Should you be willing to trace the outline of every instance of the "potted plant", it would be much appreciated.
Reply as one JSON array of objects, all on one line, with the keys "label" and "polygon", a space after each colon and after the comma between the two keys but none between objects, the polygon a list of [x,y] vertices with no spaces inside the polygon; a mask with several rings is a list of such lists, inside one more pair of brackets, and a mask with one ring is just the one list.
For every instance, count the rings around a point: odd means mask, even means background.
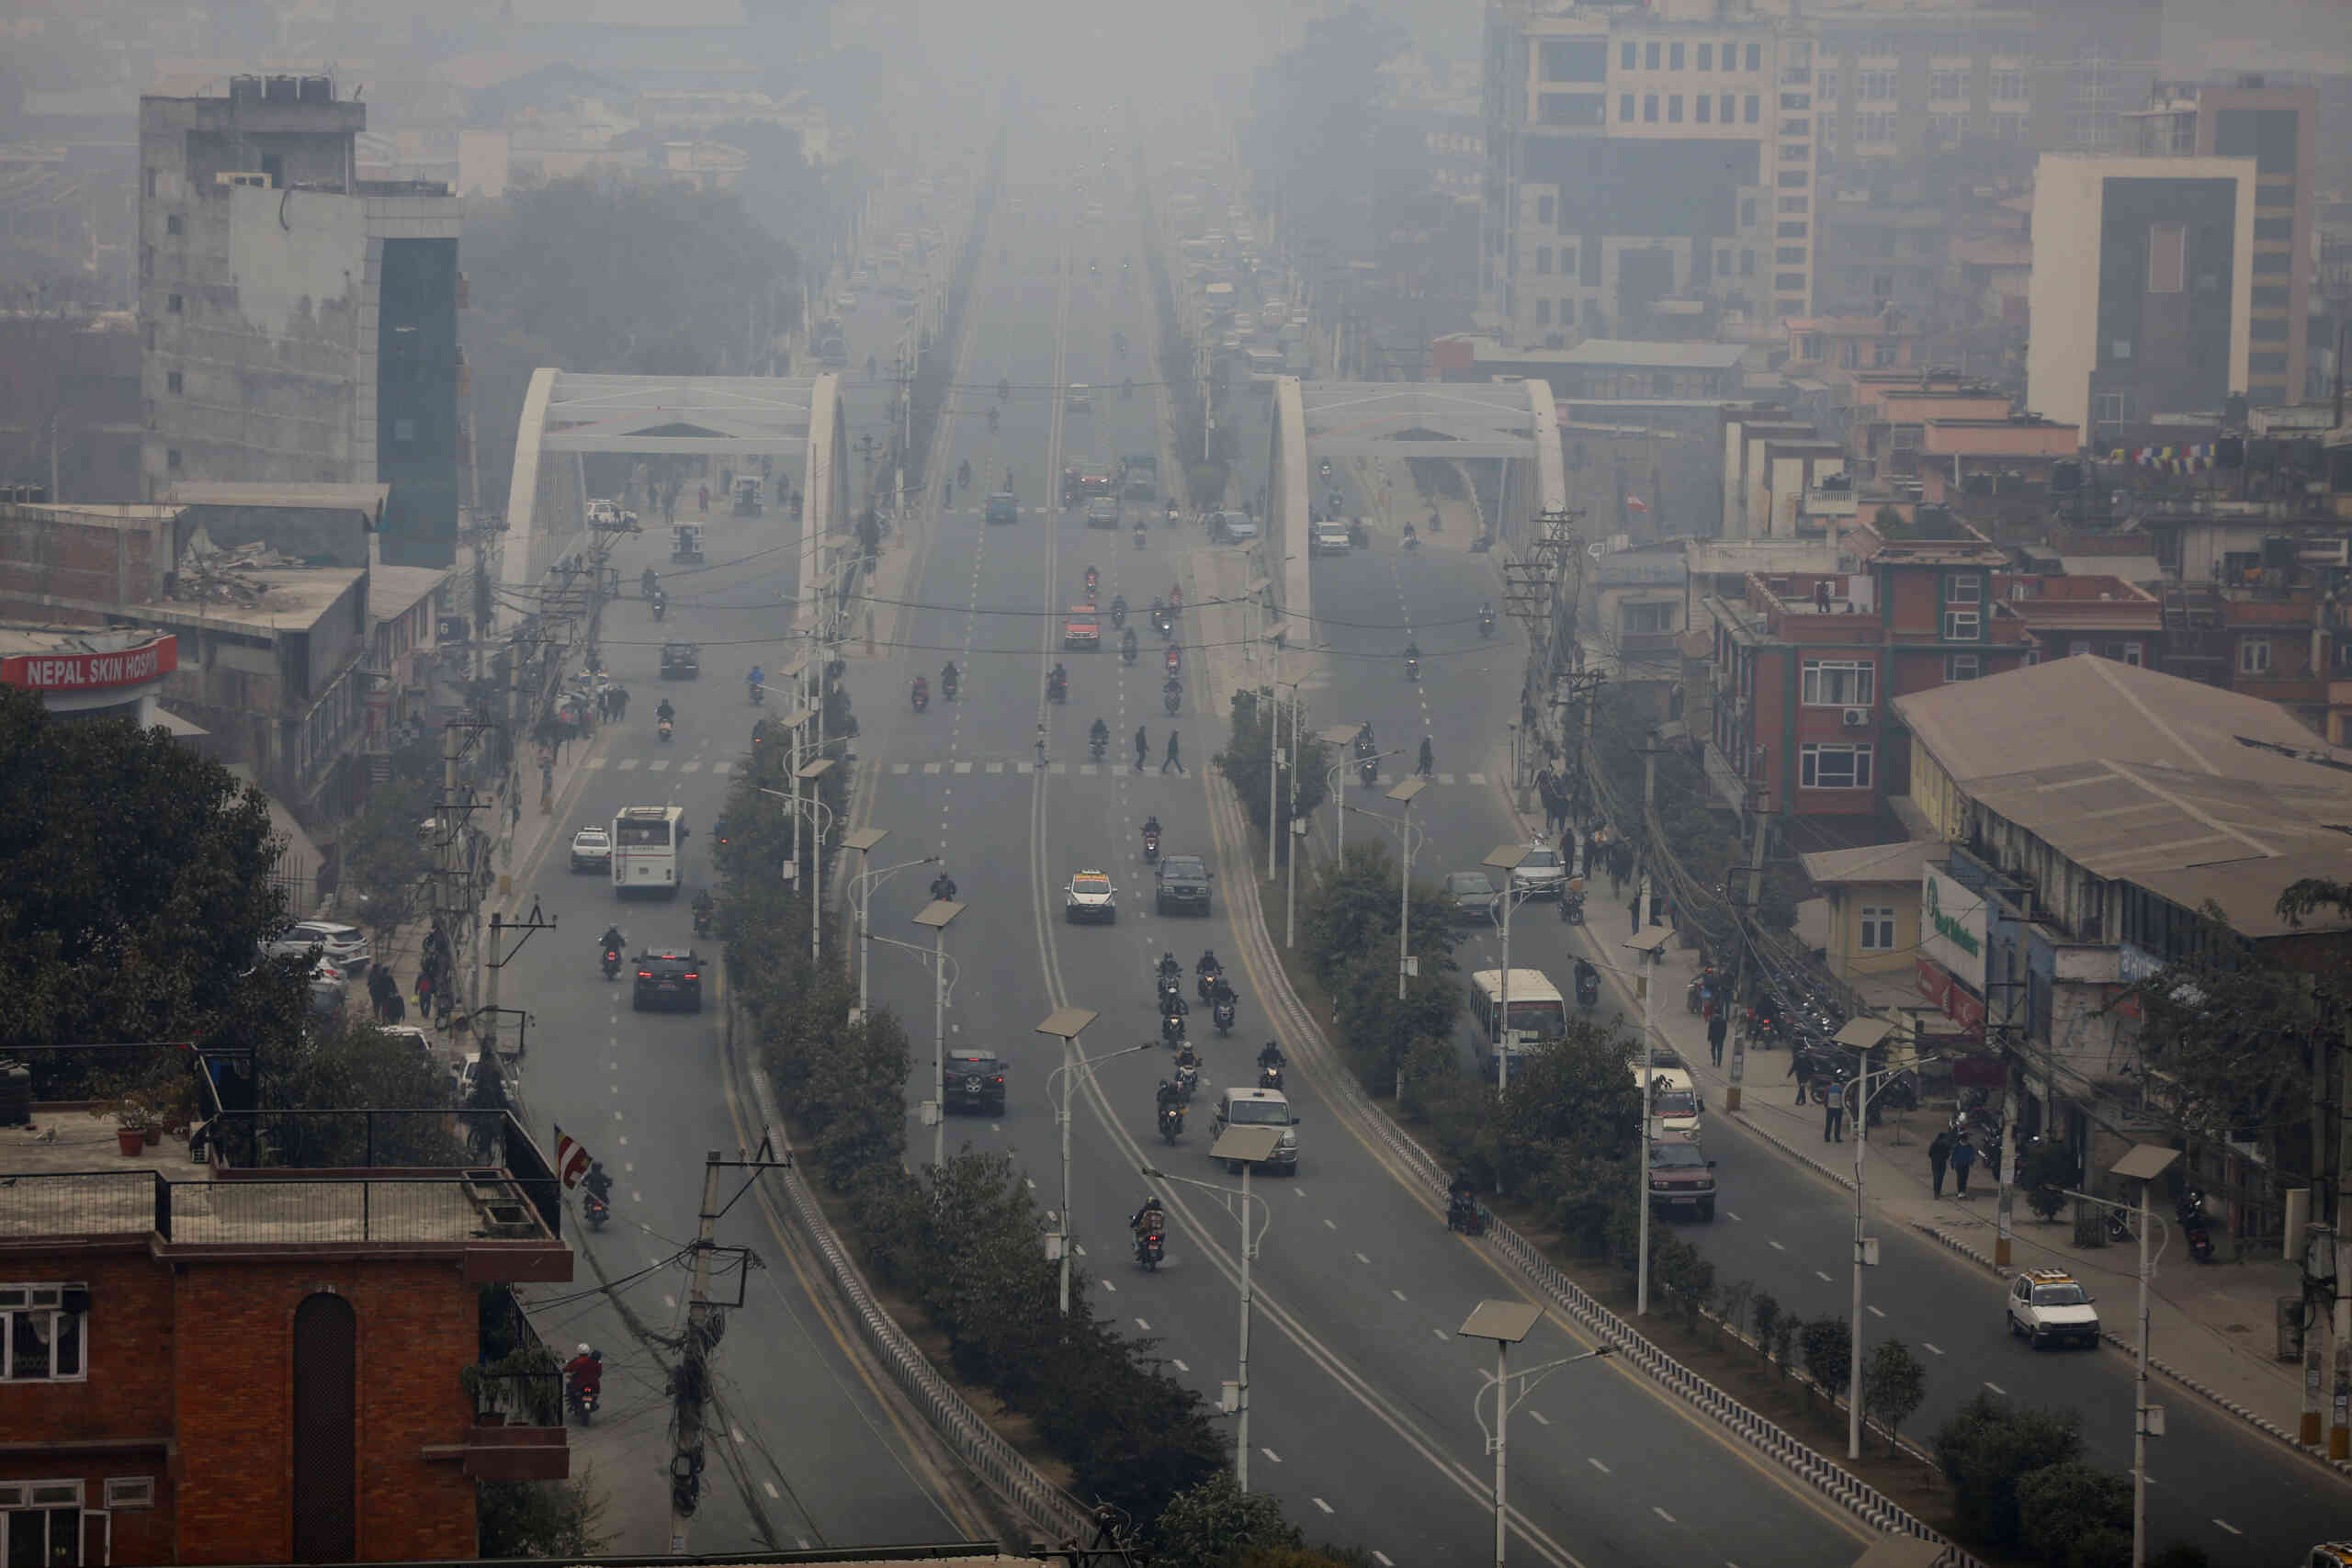
[{"label": "potted plant", "polygon": [[96,1116],[112,1118],[116,1122],[119,1152],[127,1157],[143,1154],[155,1130],[153,1113],[141,1098],[130,1094],[94,1106],[92,1113]]}]

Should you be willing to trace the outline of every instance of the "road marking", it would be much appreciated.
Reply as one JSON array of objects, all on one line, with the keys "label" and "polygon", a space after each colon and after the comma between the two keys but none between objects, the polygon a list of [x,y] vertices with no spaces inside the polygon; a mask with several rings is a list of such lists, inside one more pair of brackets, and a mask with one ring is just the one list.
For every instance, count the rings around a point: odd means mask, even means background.
[{"label": "road marking", "polygon": [[925,775],[937,775],[942,770],[942,764],[936,761],[930,761],[922,764],[922,771]]},{"label": "road marking", "polygon": [[1923,1341],[1922,1342],[1925,1348],[1939,1356],[1943,1356],[1944,1352],[1931,1342]]},{"label": "road marking", "polygon": [[1081,776],[1096,776],[1102,771],[1097,764],[1091,762],[1080,764],[1080,773]]},{"label": "road marking", "polygon": [[1588,1457],[1588,1463],[1604,1474],[1612,1473],[1610,1467],[1598,1459]]},{"label": "road marking", "polygon": [[1393,1562],[1384,1553],[1374,1549],[1370,1554],[1382,1568],[1394,1568]]},{"label": "road marking", "polygon": [[2243,1536],[2244,1532],[2225,1520],[2216,1517],[2211,1522],[2233,1536]]},{"label": "road marking", "polygon": [[655,759],[647,763],[648,771],[654,772],[663,772],[668,770],[670,766],[669,759]]},{"label": "road marking", "polygon": [[675,1296],[665,1294],[663,1298],[665,1307],[674,1310],[677,1304]]},{"label": "road marking", "polygon": [[973,770],[973,764],[969,761],[958,761],[953,764],[953,771],[956,774],[964,775],[971,773]]},{"label": "road marking", "polygon": [[606,759],[599,756],[588,760],[586,766],[592,770],[601,770],[606,766]]},{"label": "road marking", "polygon": [[1327,1227],[1336,1230],[1337,1226],[1335,1222],[1328,1218],[1323,1221]]},{"label": "road marking", "polygon": [[1106,1292],[1115,1293],[1116,1286],[1107,1279],[1099,1281]]},{"label": "road marking", "polygon": [[2007,1392],[1997,1384],[1986,1380],[1983,1385],[1987,1389],[2003,1397],[2007,1397]]},{"label": "road marking", "polygon": [[1137,1316],[1135,1320],[1141,1330],[1148,1335],[1152,1330],[1148,1322]]},{"label": "road marking", "polygon": [[1401,1303],[1407,1302],[1407,1298],[1402,1292],[1392,1288],[1391,1294]]},{"label": "road marking", "polygon": [[700,771],[703,764],[698,761],[688,761],[680,764],[679,771],[683,773],[695,773]]},{"label": "road marking", "polygon": [[639,764],[639,760],[634,758],[625,758],[620,760],[616,765],[619,771],[631,771],[637,768]]},{"label": "road marking", "polygon": [[763,1486],[772,1499],[780,1499],[780,1494],[772,1481],[763,1481]]},{"label": "road marking", "polygon": [[1269,1448],[1261,1448],[1261,1451],[1269,1461],[1275,1463],[1281,1463],[1280,1456]]},{"label": "road marking", "polygon": [[1435,776],[1435,782],[1443,784],[1452,784],[1455,783],[1455,776],[1450,773],[1438,773]]},{"label": "road marking", "polygon": [[1538,1424],[1548,1426],[1552,1424],[1549,1419],[1539,1411],[1532,1411],[1528,1412]]},{"label": "road marking", "polygon": [[910,772],[910,764],[904,762],[891,763],[891,773],[895,775],[905,775]]},{"label": "road marking", "polygon": [[723,760],[713,762],[711,771],[716,774],[726,774],[731,773],[733,764],[731,761]]},{"label": "road marking", "polygon": [[1833,1278],[1822,1270],[1815,1269],[1816,1276],[1825,1282],[1834,1283]]},{"label": "road marking", "polygon": [[1369,1259],[1367,1256],[1358,1251],[1354,1255],[1359,1263],[1369,1265]]},{"label": "road marking", "polygon": [[1775,1239],[1768,1238],[1768,1245],[1777,1251],[1786,1251],[1785,1247]]},{"label": "road marking", "polygon": [[1004,771],[1004,764],[1000,761],[986,763],[985,772],[991,775],[1001,774]]},{"label": "road marking", "polygon": [[1472,773],[1465,775],[1465,780],[1469,784],[1483,786],[1487,783],[1487,776],[1482,773]]},{"label": "road marking", "polygon": [[730,1427],[731,1439],[740,1445],[746,1440],[744,1433],[740,1427]]},{"label": "road marking", "polygon": [[1171,1359],[1171,1363],[1182,1372],[1188,1374],[1190,1370],[1187,1364],[1180,1359]]},{"label": "road marking", "polygon": [[1723,1211],[1726,1216],[1736,1222],[1742,1221],[1743,1217],[1737,1213],[1726,1209]]},{"label": "road marking", "polygon": [[1866,1303],[1866,1310],[1874,1316],[1883,1318],[1886,1315],[1882,1310],[1874,1305]]},{"label": "road marking", "polygon": [[1294,1190],[1295,1195],[1302,1199],[1306,1196],[1303,1186],[1295,1186]]},{"label": "road marking", "polygon": [[1311,1498],[1317,1506],[1327,1515],[1330,1515],[1334,1513],[1333,1507],[1318,1495]]},{"label": "road marking", "polygon": [[1033,1191],[1036,1190],[1036,1183],[1034,1178],[1025,1179],[1028,1189]]},{"label": "road marking", "polygon": [[1653,1512],[1665,1522],[1672,1524],[1677,1522],[1674,1517],[1662,1507],[1653,1505]]},{"label": "road marking", "polygon": [[1027,762],[1021,762],[1013,765],[1017,773],[1023,776],[1031,774],[1035,771],[1034,764]]},{"label": "road marking", "polygon": [[1442,1341],[1446,1340],[1450,1337],[1444,1330],[1436,1328],[1432,1328],[1432,1333]]}]

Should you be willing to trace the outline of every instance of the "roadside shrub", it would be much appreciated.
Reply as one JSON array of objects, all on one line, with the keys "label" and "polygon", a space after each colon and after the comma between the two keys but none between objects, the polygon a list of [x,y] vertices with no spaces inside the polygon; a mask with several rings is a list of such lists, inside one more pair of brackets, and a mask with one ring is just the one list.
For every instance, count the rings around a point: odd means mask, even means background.
[{"label": "roadside shrub", "polygon": [[2045,1562],[2067,1568],[2121,1568],[2131,1561],[2132,1491],[2130,1476],[2077,1461],[2067,1461],[2032,1472],[2018,1480],[2016,1490],[2020,1531],[2025,1546]]},{"label": "roadside shrub", "polygon": [[1901,1424],[1914,1414],[1924,1398],[1925,1368],[1902,1340],[1890,1338],[1875,1344],[1864,1364],[1862,1393],[1866,1414],[1879,1420],[1888,1429],[1890,1456],[1900,1450],[1897,1436]]},{"label": "roadside shrub", "polygon": [[1801,1347],[1806,1371],[1821,1396],[1833,1399],[1849,1392],[1852,1343],[1849,1325],[1843,1316],[1825,1316],[1804,1324],[1801,1336]]},{"label": "roadside shrub", "polygon": [[2018,1497],[2018,1483],[2031,1472],[2081,1459],[2080,1415],[2016,1407],[1987,1391],[1980,1393],[1939,1429],[1933,1446],[1939,1464],[1954,1489],[1955,1521],[1968,1540],[1996,1550],[2012,1550],[2024,1544]]}]

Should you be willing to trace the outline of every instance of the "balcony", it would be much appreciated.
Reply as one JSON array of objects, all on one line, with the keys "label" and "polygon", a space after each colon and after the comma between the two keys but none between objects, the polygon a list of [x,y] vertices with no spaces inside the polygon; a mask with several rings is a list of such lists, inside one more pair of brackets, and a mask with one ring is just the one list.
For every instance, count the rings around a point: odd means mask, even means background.
[{"label": "balcony", "polygon": [[477,1362],[458,1374],[473,1404],[473,1420],[461,1445],[432,1445],[427,1457],[459,1460],[469,1479],[498,1481],[548,1481],[570,1478],[563,1376],[559,1359],[542,1341],[513,1297],[501,1290],[483,1292]]}]

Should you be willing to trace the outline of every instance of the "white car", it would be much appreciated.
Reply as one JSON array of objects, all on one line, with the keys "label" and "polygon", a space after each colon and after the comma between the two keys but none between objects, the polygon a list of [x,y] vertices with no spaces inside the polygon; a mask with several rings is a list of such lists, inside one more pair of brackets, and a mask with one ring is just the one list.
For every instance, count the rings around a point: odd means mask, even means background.
[{"label": "white car", "polygon": [[1087,869],[1075,874],[1066,891],[1066,919],[1070,923],[1095,921],[1107,924],[1116,923],[1115,891],[1107,875],[1098,870]]},{"label": "white car", "polygon": [[1559,850],[1540,841],[1531,846],[1526,856],[1510,874],[1513,886],[1523,897],[1558,897],[1567,879],[1566,864]]},{"label": "white car", "polygon": [[2101,1333],[2092,1298],[2070,1274],[2059,1269],[2028,1269],[2014,1276],[2007,1299],[2007,1318],[2010,1333],[2027,1337],[2035,1349],[2049,1344],[2077,1343],[2096,1348]]},{"label": "white car", "polygon": [[1213,542],[1227,544],[1255,540],[1259,536],[1258,525],[1249,514],[1237,511],[1220,511],[1211,518],[1209,532]]},{"label": "white car", "polygon": [[340,972],[339,977],[362,975],[372,961],[371,942],[356,925],[325,920],[305,920],[295,924],[264,948],[269,957],[298,956],[318,947],[322,963]]},{"label": "white car", "polygon": [[590,827],[576,831],[571,845],[570,853],[571,869],[575,873],[585,871],[610,871],[612,849],[609,832],[605,828]]}]

